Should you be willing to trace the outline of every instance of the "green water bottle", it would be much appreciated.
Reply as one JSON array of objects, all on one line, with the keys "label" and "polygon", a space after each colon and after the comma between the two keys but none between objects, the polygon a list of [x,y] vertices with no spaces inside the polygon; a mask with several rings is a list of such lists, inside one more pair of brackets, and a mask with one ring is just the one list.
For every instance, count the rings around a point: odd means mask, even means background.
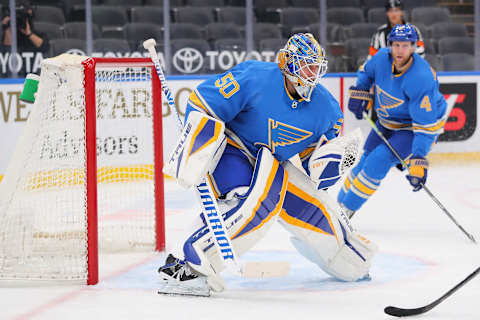
[{"label": "green water bottle", "polygon": [[34,103],[35,99],[35,95],[38,89],[38,85],[40,77],[38,75],[30,73],[26,77],[24,85],[23,90],[20,96],[20,100],[27,103]]}]

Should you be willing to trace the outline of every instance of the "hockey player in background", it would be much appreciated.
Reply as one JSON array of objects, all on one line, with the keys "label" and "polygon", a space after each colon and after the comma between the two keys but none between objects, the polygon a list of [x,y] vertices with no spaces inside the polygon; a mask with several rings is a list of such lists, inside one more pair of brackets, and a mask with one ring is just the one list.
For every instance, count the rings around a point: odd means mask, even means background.
[{"label": "hockey player in background", "polygon": [[[336,142],[343,122],[343,115],[336,100],[318,81],[327,72],[327,58],[325,52],[311,34],[294,34],[277,56],[278,63],[251,61],[241,63],[226,73],[210,78],[198,86],[191,94],[187,103],[184,125],[180,140],[166,165],[166,172],[176,177],[181,186],[190,187],[206,176],[213,189],[236,253],[240,256],[257,243],[277,219],[292,234],[292,242],[299,252],[318,265],[327,273],[345,281],[356,281],[367,276],[376,246],[353,230],[337,203],[324,190],[340,179],[339,166],[342,155]],[[165,292],[192,294],[223,290],[225,285],[219,273],[224,269],[222,259],[212,241],[212,236],[202,212],[197,218],[189,236],[183,244],[183,258],[179,259],[170,254],[159,272]],[[288,160],[299,153],[304,171],[295,166]]]},{"label": "hockey player in background", "polygon": [[[436,73],[424,59],[414,52],[418,38],[415,29],[408,24],[394,26],[388,37],[389,47],[382,49],[359,69],[356,86],[350,87],[350,97],[347,108],[355,114],[357,119],[363,119],[363,112],[371,108],[372,100],[369,90],[374,84],[375,108],[378,118],[376,125],[401,157],[405,160],[410,159],[407,178],[415,191],[419,191],[426,182],[429,163],[426,156],[442,131],[448,114],[446,102],[439,90],[439,85]],[[360,161],[349,173],[338,195],[337,200],[350,217],[373,195],[391,168],[400,162],[377,134],[372,129],[364,145],[364,152]]]}]

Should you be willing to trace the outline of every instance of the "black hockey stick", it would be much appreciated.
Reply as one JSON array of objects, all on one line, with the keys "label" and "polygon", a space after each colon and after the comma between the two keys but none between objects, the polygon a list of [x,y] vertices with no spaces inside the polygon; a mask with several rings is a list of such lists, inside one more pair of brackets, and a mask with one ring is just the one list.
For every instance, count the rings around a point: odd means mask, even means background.
[{"label": "black hockey stick", "polygon": [[[452,215],[442,204],[424,184],[422,184],[422,188],[430,197],[455,224],[472,242],[476,244],[476,241],[474,237],[464,229],[462,225],[460,225]],[[403,160],[378,128],[371,118],[368,116],[366,112],[363,112],[363,116],[367,121],[372,128],[383,141],[401,163],[404,169],[408,167],[407,163]]]},{"label": "black hockey stick", "polygon": [[422,307],[410,309],[394,307],[393,306],[389,306],[384,309],[384,312],[389,315],[397,317],[404,317],[422,314],[427,312],[432,309],[443,301],[472,279],[480,272],[480,267],[475,270],[475,271],[462,281],[455,286],[442,296],[428,305]]}]

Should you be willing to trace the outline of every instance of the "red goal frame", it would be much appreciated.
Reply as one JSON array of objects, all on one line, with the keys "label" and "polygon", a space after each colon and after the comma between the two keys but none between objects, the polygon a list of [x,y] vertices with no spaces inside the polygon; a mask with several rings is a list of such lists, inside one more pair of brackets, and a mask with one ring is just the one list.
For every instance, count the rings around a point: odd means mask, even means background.
[{"label": "red goal frame", "polygon": [[87,285],[93,285],[98,283],[98,236],[97,191],[97,166],[96,143],[96,115],[95,72],[97,66],[130,67],[149,67],[151,71],[152,93],[152,110],[154,153],[154,183],[155,205],[155,225],[156,241],[155,250],[160,251],[165,250],[165,223],[164,218],[165,214],[164,200],[163,161],[162,124],[162,101],[161,84],[153,62],[148,58],[88,58],[82,62],[84,69],[85,113],[86,170],[87,198],[87,266],[88,270]]}]

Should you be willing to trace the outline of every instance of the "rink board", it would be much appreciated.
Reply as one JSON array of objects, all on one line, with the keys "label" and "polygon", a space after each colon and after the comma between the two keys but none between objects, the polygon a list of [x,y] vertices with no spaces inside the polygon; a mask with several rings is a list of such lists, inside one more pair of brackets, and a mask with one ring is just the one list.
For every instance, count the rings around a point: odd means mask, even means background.
[{"label": "rink board", "polygon": [[[477,93],[480,80],[480,72],[460,72],[454,73],[439,73],[440,85],[448,104],[452,105],[452,112],[446,126],[446,133],[439,139],[441,140],[433,149],[433,153],[453,153],[458,155],[450,155],[445,159],[466,159],[470,161],[477,161],[480,150],[480,135],[477,129],[480,115],[478,111],[479,97]],[[14,150],[16,141],[22,131],[32,106],[18,100],[23,86],[23,79],[6,79],[0,81],[0,118],[0,137],[8,137],[8,139],[0,139],[0,149],[3,155],[0,159],[0,179],[5,172],[10,157]],[[178,112],[183,115],[186,102],[191,91],[209,76],[171,76],[168,80],[175,97]],[[322,79],[322,83],[336,98],[344,110],[348,99],[348,88],[355,83],[356,78],[355,74],[329,74]],[[177,138],[177,127],[174,112],[164,100],[163,109],[164,154],[168,155]],[[345,112],[345,122],[344,131],[347,132],[357,127],[361,127],[364,134],[368,133],[370,128],[365,121],[357,121],[350,112]],[[127,118],[120,121],[128,122],[137,120]],[[126,82],[126,86],[133,85]]]}]

